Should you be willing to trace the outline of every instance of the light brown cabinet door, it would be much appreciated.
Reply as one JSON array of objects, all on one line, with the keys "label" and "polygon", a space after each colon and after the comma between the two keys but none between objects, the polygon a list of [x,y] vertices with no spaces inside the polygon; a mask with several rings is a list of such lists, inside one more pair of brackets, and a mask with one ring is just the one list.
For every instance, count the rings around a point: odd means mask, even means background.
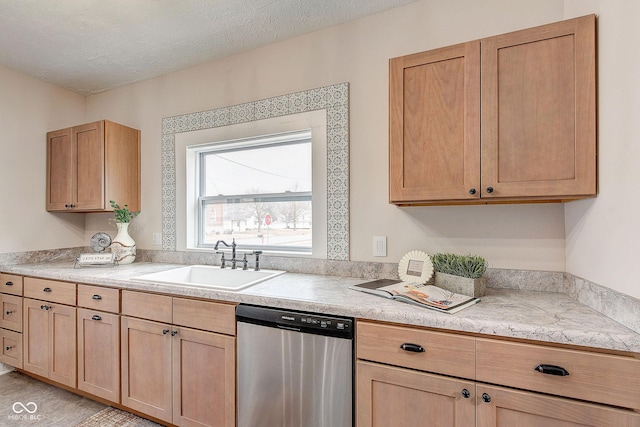
[{"label": "light brown cabinet door", "polygon": [[214,333],[174,327],[172,331],[176,335],[172,338],[173,358],[173,423],[184,427],[195,426],[208,426],[231,427],[235,426],[235,338]]},{"label": "light brown cabinet door", "polygon": [[75,144],[76,156],[76,170],[74,196],[74,209],[83,210],[99,210],[105,208],[104,185],[104,157],[105,153],[104,144],[104,122],[100,121],[79,126],[72,128],[72,140]]},{"label": "light brown cabinet door", "polygon": [[482,198],[539,197],[572,198],[596,195],[596,71],[595,16],[591,15],[493,37],[482,39]]},{"label": "light brown cabinet door", "polygon": [[635,412],[617,409],[599,405],[499,387],[478,384],[476,392],[477,406],[477,427],[510,427],[515,426],[526,427],[640,427],[640,414]]},{"label": "light brown cabinet door", "polygon": [[18,332],[22,332],[22,309],[23,301],[22,297],[13,295],[0,294],[0,328],[3,328]]},{"label": "light brown cabinet door", "polygon": [[53,303],[25,298],[23,308],[23,345],[24,360],[23,366],[25,370],[71,387],[76,387],[76,308]]},{"label": "light brown cabinet door", "polygon": [[172,385],[171,362],[171,329],[169,325],[151,321],[130,318],[123,315],[121,319],[121,384],[122,388],[121,401],[123,405],[151,416],[168,422],[172,422]]},{"label": "light brown cabinet door", "polygon": [[54,381],[75,388],[77,377],[76,340],[76,308],[57,304],[52,304],[46,303],[52,306],[49,312],[50,319],[49,332],[50,345],[49,378]]},{"label": "light brown cabinet door", "polygon": [[23,307],[23,368],[27,371],[46,378],[49,376],[49,348],[50,344],[49,335],[49,311],[45,302],[26,298],[25,297]]},{"label": "light brown cabinet door", "polygon": [[140,211],[140,131],[110,121],[99,121],[69,128],[50,132],[47,135],[47,211],[73,211],[77,212],[112,211],[109,200],[115,200],[120,206],[127,205],[131,211]]},{"label": "light brown cabinet door", "polygon": [[75,153],[75,149],[71,133],[71,128],[68,128],[47,133],[47,192],[46,209],[49,211],[62,211],[70,209],[74,199]]},{"label": "light brown cabinet door", "polygon": [[119,403],[120,399],[120,315],[85,309],[78,309],[78,389],[82,390],[113,402]]},{"label": "light brown cabinet door", "polygon": [[392,59],[390,63],[390,176],[390,202],[398,204],[429,200],[479,199],[480,192],[480,41],[474,41],[453,46]]},{"label": "light brown cabinet door", "polygon": [[356,415],[357,427],[412,427],[416,426],[429,427],[466,427],[475,425],[475,382],[456,379],[373,363],[358,361],[356,366],[357,384],[356,394],[357,398]]}]

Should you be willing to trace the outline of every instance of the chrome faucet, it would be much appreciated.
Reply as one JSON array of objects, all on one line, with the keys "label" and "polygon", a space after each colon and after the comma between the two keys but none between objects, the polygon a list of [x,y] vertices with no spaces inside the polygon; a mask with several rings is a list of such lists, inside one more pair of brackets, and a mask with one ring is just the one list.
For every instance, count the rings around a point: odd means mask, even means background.
[{"label": "chrome faucet", "polygon": [[[232,243],[231,245],[227,244],[224,240],[218,240],[215,245],[213,249],[217,251],[219,247],[220,242],[221,243],[225,245],[225,247],[231,247],[232,249],[232,258],[227,261],[231,261],[232,265],[231,269],[236,269],[236,245],[235,238],[233,238]],[[225,268],[225,265],[224,260],[221,268]]]}]

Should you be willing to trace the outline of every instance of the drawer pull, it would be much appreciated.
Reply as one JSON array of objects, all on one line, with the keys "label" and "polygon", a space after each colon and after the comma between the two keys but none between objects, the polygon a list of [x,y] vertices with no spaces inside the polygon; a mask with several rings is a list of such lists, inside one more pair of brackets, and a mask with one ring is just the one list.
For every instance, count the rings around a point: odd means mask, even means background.
[{"label": "drawer pull", "polygon": [[471,394],[469,390],[465,388],[461,392],[462,397],[466,399],[470,398]]},{"label": "drawer pull", "polygon": [[49,287],[45,287],[43,290],[43,291],[48,293],[52,292],[52,289]]},{"label": "drawer pull", "polygon": [[9,310],[5,312],[7,316],[12,315],[14,312],[10,310]]},{"label": "drawer pull", "polygon": [[167,335],[170,331],[168,329],[164,329],[162,332],[163,335]]},{"label": "drawer pull", "polygon": [[425,350],[421,345],[410,343],[405,343],[401,344],[400,348],[405,351],[414,352],[418,353],[425,352]]},{"label": "drawer pull", "polygon": [[9,350],[13,349],[13,346],[9,346],[5,347],[6,352],[7,351],[11,351]]},{"label": "drawer pull", "polygon": [[101,316],[97,315],[93,315],[91,319],[94,320],[98,321],[102,320]]},{"label": "drawer pull", "polygon": [[96,294],[95,293],[92,297],[93,300],[100,300],[103,298],[100,295]]},{"label": "drawer pull", "polygon": [[541,373],[546,374],[558,376],[568,376],[569,372],[563,368],[555,365],[543,364],[541,364],[537,366],[533,369]]},{"label": "drawer pull", "polygon": [[14,285],[12,281],[8,281],[4,283],[6,284],[4,285],[8,286],[12,286]]}]

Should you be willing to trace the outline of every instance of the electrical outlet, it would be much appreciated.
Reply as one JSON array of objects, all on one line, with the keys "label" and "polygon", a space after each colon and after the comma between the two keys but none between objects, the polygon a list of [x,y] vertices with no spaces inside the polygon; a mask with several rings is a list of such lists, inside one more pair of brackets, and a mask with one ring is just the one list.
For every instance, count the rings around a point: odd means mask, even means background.
[{"label": "electrical outlet", "polygon": [[373,239],[373,256],[378,257],[386,257],[387,255],[387,247],[386,236],[374,236]]},{"label": "electrical outlet", "polygon": [[153,233],[153,245],[161,246],[162,244],[162,233]]}]

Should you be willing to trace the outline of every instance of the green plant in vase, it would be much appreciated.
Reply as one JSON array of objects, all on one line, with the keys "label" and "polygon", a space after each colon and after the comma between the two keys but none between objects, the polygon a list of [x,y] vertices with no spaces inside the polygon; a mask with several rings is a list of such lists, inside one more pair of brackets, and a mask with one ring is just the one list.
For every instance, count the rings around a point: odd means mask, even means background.
[{"label": "green plant in vase", "polygon": [[487,262],[483,257],[474,255],[461,255],[449,253],[438,253],[430,256],[435,272],[435,285],[454,292],[476,297],[483,296],[486,288],[486,282],[484,275],[488,266]]},{"label": "green plant in vase", "polygon": [[114,253],[116,261],[120,264],[128,264],[134,262],[136,255],[136,246],[135,242],[128,232],[128,227],[131,220],[137,216],[140,212],[131,211],[126,203],[122,208],[116,201],[110,200],[110,204],[113,209],[116,225],[118,232],[111,245],[111,251]]}]

